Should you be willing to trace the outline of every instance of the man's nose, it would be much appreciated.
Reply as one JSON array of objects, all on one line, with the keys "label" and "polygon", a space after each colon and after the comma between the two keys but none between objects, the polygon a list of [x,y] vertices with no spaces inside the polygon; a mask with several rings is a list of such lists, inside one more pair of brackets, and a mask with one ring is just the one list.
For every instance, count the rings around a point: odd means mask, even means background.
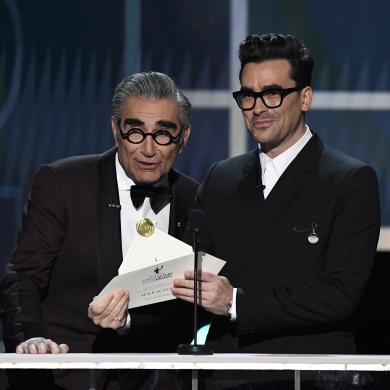
[{"label": "man's nose", "polygon": [[156,144],[152,136],[147,136],[143,142],[142,143],[142,152],[145,156],[150,157],[154,156],[156,152]]},{"label": "man's nose", "polygon": [[267,111],[268,109],[269,108],[265,105],[260,97],[257,97],[256,101],[255,102],[255,106],[253,107],[253,111],[255,115],[259,115],[263,112]]}]

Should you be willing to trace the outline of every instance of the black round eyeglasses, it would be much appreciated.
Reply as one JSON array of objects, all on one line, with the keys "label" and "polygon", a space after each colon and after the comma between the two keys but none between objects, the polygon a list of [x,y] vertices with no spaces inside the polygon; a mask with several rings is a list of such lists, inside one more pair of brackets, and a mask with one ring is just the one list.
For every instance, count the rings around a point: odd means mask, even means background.
[{"label": "black round eyeglasses", "polygon": [[138,128],[133,128],[126,132],[123,132],[120,125],[120,122],[118,121],[118,125],[122,139],[124,139],[133,144],[140,144],[145,140],[147,136],[151,136],[158,145],[165,146],[169,145],[173,143],[176,144],[179,142],[182,133],[182,129],[177,136],[173,136],[168,130],[159,130],[153,133],[146,133],[142,130]]},{"label": "black round eyeglasses", "polygon": [[255,107],[257,98],[260,98],[265,106],[269,108],[276,108],[281,106],[285,97],[293,92],[298,91],[302,89],[302,87],[284,88],[274,88],[259,92],[249,91],[242,90],[233,92],[233,96],[241,110],[245,111],[253,109]]}]

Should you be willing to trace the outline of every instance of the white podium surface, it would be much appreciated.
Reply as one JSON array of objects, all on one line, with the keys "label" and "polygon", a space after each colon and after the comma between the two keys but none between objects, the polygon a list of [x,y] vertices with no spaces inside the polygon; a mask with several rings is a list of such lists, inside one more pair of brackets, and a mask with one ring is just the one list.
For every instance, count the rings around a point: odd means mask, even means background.
[{"label": "white podium surface", "polygon": [[72,353],[52,355],[48,354],[32,355],[4,353],[0,355],[0,369],[128,369],[163,369],[186,370],[280,370],[311,371],[315,370],[328,371],[390,371],[390,355],[289,355],[267,354],[225,354],[203,355],[151,354],[79,354]]}]

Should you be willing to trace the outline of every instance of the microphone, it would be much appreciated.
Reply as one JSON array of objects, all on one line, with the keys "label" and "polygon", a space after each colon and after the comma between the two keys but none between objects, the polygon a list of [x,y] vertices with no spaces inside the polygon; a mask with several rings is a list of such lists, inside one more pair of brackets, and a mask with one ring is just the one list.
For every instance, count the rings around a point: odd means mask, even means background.
[{"label": "microphone", "polygon": [[253,184],[255,184],[255,188],[258,189],[264,190],[266,187],[261,181],[257,181]]},{"label": "microphone", "polygon": [[189,218],[189,222],[192,230],[195,231],[195,230],[199,233],[206,225],[206,217],[205,212],[201,209],[195,209],[191,211]]},{"label": "microphone", "polygon": [[191,211],[189,218],[189,223],[193,233],[194,266],[194,292],[193,315],[193,323],[194,327],[193,332],[193,344],[180,344],[177,350],[178,354],[189,355],[210,355],[214,353],[207,345],[198,345],[197,340],[198,320],[197,316],[198,302],[198,285],[199,267],[198,263],[199,247],[199,233],[206,225],[206,217],[204,211],[200,209],[195,209]]}]

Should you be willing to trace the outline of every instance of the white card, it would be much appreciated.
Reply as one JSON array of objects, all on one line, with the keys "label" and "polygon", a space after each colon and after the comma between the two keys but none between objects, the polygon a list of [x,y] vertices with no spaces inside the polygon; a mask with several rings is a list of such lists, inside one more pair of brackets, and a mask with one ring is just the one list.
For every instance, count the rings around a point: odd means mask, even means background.
[{"label": "white card", "polygon": [[[171,291],[174,278],[183,278],[185,271],[194,269],[194,254],[192,253],[183,256],[175,257],[165,261],[158,261],[151,265],[136,269],[132,271],[118,275],[111,280],[98,295],[99,297],[108,292],[112,292],[119,289],[124,289],[129,291],[129,308],[137,307],[174,299],[176,298]],[[211,255],[199,251],[199,268],[203,271],[218,274],[226,262]]]}]

